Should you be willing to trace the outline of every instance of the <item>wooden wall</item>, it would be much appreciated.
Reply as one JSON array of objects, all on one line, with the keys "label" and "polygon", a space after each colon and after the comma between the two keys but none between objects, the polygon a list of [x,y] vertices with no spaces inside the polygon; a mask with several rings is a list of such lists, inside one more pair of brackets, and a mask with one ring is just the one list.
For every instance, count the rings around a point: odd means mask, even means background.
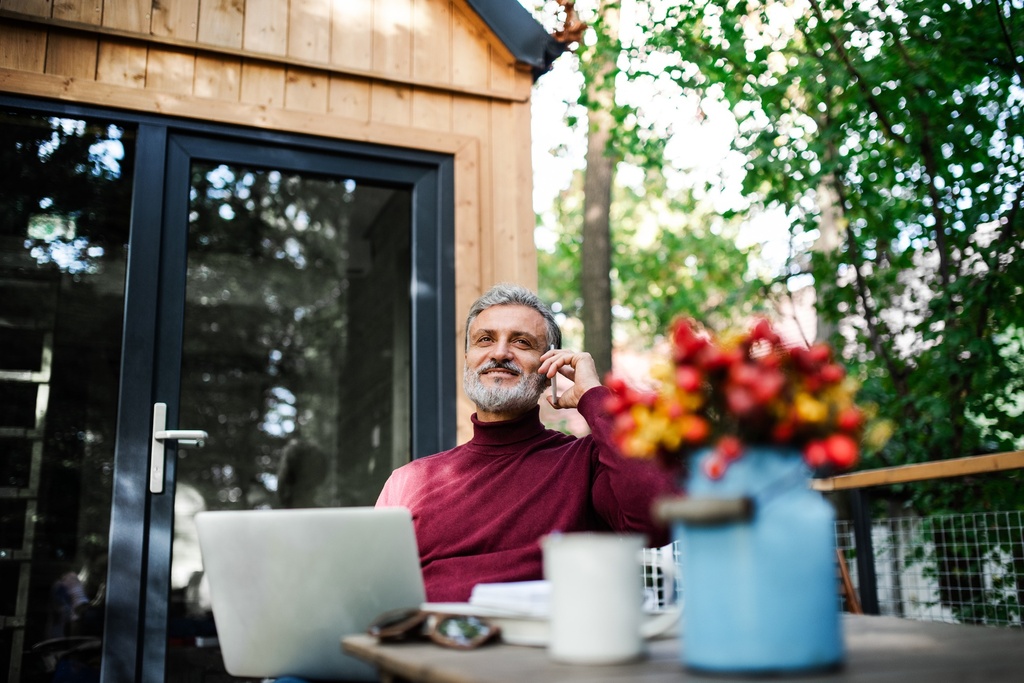
[{"label": "wooden wall", "polygon": [[[456,173],[456,329],[451,332],[461,387],[462,325],[465,312],[478,294],[498,280],[536,286],[529,101],[533,78],[462,0],[75,0],[0,0],[0,91],[154,113],[454,154]],[[466,438],[470,403],[461,397],[459,409],[460,440]]]}]

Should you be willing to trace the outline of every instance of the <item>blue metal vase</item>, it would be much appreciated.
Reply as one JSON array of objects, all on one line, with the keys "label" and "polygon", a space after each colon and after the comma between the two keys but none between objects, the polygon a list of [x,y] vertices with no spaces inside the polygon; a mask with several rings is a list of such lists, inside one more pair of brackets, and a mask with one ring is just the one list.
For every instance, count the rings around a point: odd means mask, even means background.
[{"label": "blue metal vase", "polygon": [[748,447],[739,459],[731,463],[723,477],[714,481],[704,474],[703,460],[711,456],[710,451],[698,455],[691,464],[685,503],[694,505],[695,514],[677,514],[673,523],[674,535],[679,542],[682,603],[681,660],[688,669],[718,673],[779,674],[840,668],[844,656],[835,560],[834,509],[820,494],[807,487],[811,475],[798,452],[767,447]]}]

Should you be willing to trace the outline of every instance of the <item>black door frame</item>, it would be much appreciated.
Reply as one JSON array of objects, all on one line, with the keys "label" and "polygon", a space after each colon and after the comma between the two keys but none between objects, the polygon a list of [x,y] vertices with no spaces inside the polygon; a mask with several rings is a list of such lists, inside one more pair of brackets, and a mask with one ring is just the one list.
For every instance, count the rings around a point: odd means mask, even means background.
[{"label": "black door frame", "polygon": [[[187,211],[188,166],[192,157],[218,161],[217,153],[244,157],[244,161],[315,172],[306,162],[347,165],[349,176],[410,188],[413,197],[411,286],[412,334],[412,458],[453,447],[456,440],[455,409],[455,355],[449,345],[454,324],[454,161],[451,155],[148,115],[63,102],[0,94],[0,106],[37,114],[98,119],[137,127],[136,156],[125,305],[114,485],[112,504],[102,682],[163,681],[166,649],[167,610],[173,514],[173,494],[149,494],[148,475],[152,403],[161,400],[168,404],[168,428],[176,428],[181,335],[184,310],[185,238],[162,226],[179,224],[188,232],[180,211]],[[165,491],[172,492],[174,451],[171,446]]]}]

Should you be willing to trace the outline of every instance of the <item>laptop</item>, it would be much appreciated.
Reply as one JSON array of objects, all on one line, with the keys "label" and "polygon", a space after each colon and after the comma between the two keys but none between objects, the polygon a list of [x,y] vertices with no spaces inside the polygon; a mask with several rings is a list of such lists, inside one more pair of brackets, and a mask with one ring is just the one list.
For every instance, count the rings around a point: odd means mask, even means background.
[{"label": "laptop", "polygon": [[411,516],[406,508],[335,508],[199,512],[195,519],[219,643],[227,672],[236,677],[270,678],[288,675],[314,679],[364,681],[378,680],[376,669],[341,652],[341,637],[364,632],[374,617],[389,609],[420,606],[426,599]]}]

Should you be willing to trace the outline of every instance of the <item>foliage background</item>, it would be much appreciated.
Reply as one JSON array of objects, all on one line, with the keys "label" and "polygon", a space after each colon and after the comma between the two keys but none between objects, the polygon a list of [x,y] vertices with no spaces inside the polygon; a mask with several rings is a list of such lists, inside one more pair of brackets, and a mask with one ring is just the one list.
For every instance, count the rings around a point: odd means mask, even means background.
[{"label": "foliage background", "polygon": [[[862,467],[886,466],[1024,449],[1024,211],[1024,130],[1024,4],[1019,0],[785,0],[764,2],[636,0],[622,3],[614,82],[616,124],[608,152],[619,155],[609,225],[614,250],[611,274],[616,336],[621,345],[650,344],[674,315],[690,315],[719,327],[738,323],[755,311],[775,311],[799,292],[811,293],[817,317],[816,336],[841,348],[846,368],[862,382],[862,397],[899,427],[884,448],[863,458]],[[886,512],[904,509],[924,515],[1024,508],[1019,471],[928,484],[887,487]],[[572,317],[579,294],[573,271],[579,248],[577,185],[564,189],[554,210],[540,210],[539,224],[558,233],[553,248],[540,248],[541,293]],[[762,258],[769,242],[750,239],[751,228],[766,216],[782,217],[787,257],[771,264]],[[725,126],[733,133],[728,150],[716,161],[671,151],[693,147]],[[590,54],[610,48],[594,30],[574,58],[585,82]],[[987,549],[963,551],[954,563],[959,573],[969,576]],[[565,105],[571,127],[579,130],[589,104],[585,97]],[[675,116],[658,119],[655,111],[671,98]],[[728,162],[735,154],[743,161],[740,174],[728,177]],[[738,187],[733,202],[721,202],[731,184]],[[717,161],[720,174],[696,171]],[[976,583],[942,589],[978,590]]]},{"label": "foliage background", "polygon": [[[862,380],[864,395],[903,426],[887,447],[864,463],[872,467],[1021,448],[1024,377],[1021,291],[1024,280],[1022,199],[1024,28],[1020,2],[826,2],[819,0],[756,3],[710,0],[683,3],[636,0],[622,14],[640,28],[620,31],[613,152],[620,158],[611,219],[613,300],[619,339],[652,340],[676,314],[693,315],[719,328],[787,299],[793,291],[813,285],[821,336],[841,347],[849,369]],[[682,127],[664,124],[652,112],[665,97],[686,100],[699,129],[722,124],[701,115],[725,104],[735,131],[731,149],[744,158],[739,201],[724,210],[713,200],[724,181],[715,176],[680,185],[678,176],[695,177],[663,154]],[[558,231],[554,249],[540,251],[542,293],[572,316],[580,296],[572,265],[579,254],[579,183],[562,191],[547,221]],[[769,211],[786,217],[789,258],[772,273],[759,267],[757,247],[736,245],[744,226]],[[906,494],[915,505],[953,509],[1020,502],[1015,491],[978,481],[979,489]],[[590,53],[603,48],[595,31],[575,58],[585,80]],[[568,123],[579,128],[588,103],[585,96],[567,105]],[[636,95],[637,84],[646,85],[647,101]]]}]

